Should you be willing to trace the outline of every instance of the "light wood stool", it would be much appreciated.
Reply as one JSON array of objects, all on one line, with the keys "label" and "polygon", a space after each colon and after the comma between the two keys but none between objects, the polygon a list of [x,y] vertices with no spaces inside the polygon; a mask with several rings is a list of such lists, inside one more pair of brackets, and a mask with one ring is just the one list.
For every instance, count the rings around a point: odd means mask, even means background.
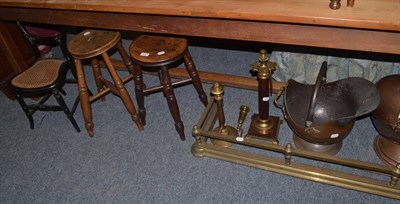
[{"label": "light wood stool", "polygon": [[[133,79],[133,64],[127,53],[123,48],[119,31],[115,32],[98,30],[85,30],[74,37],[70,42],[68,46],[68,50],[75,59],[75,63],[77,72],[79,93],[82,110],[86,128],[90,137],[94,135],[91,103],[100,98],[104,99],[105,95],[111,92],[120,97],[130,115],[140,131],[143,131],[143,126],[136,111],[132,100],[124,85],[129,80]],[[114,66],[111,62],[110,58],[107,52],[108,51],[116,46],[130,74],[122,79],[120,77],[117,73]],[[85,59],[90,59],[96,84],[98,91],[96,94],[90,96],[88,92],[88,88],[83,70],[82,61]],[[113,82],[107,80],[102,76],[97,56],[101,56],[104,61],[113,81]]]}]

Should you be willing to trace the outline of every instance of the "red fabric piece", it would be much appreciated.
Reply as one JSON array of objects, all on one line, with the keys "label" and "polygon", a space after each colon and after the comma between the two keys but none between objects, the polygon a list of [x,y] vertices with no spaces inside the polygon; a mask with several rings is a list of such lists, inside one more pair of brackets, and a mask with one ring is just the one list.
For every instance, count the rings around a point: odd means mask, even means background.
[{"label": "red fabric piece", "polygon": [[26,26],[27,31],[32,35],[42,37],[52,37],[57,35],[59,31],[50,29],[36,27],[28,26]]}]

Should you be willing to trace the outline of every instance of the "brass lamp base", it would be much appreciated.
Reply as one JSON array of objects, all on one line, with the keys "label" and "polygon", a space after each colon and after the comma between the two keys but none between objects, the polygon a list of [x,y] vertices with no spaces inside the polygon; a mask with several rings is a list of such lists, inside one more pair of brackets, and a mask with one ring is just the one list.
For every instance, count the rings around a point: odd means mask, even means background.
[{"label": "brass lamp base", "polygon": [[400,163],[400,144],[395,143],[388,139],[380,135],[379,135],[375,137],[374,145],[374,149],[379,158],[387,164],[393,166],[395,166]]},{"label": "brass lamp base", "polygon": [[252,119],[249,129],[247,137],[258,139],[271,141],[274,144],[278,144],[278,140],[279,128],[282,121],[281,121],[279,117],[273,116],[269,116],[269,120],[260,120],[258,114],[253,114]]},{"label": "brass lamp base", "polygon": [[305,140],[299,137],[298,135],[294,134],[293,135],[293,140],[296,147],[300,149],[304,149],[320,153],[325,153],[331,155],[336,155],[340,150],[342,146],[342,141],[337,143],[326,145],[312,143]]},{"label": "brass lamp base", "polygon": [[[213,131],[214,132],[219,133],[229,138],[234,140],[238,135],[238,133],[237,129],[231,126],[227,125],[225,131],[226,132],[221,133],[220,131],[220,127],[216,127]],[[231,147],[234,143],[229,142],[221,140],[215,139],[210,139],[211,143],[218,146],[225,147]]]}]

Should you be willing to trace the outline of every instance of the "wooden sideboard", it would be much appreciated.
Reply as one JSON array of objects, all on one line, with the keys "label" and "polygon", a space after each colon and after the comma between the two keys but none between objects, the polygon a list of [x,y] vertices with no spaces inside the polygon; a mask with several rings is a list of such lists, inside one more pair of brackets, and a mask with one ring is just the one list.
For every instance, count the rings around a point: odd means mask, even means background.
[{"label": "wooden sideboard", "polygon": [[17,26],[14,22],[6,22],[0,21],[0,88],[6,96],[14,100],[14,96],[11,92],[9,88],[9,81],[17,74],[23,71],[29,67],[33,62],[35,58],[34,52],[31,46],[27,40],[20,31]]}]

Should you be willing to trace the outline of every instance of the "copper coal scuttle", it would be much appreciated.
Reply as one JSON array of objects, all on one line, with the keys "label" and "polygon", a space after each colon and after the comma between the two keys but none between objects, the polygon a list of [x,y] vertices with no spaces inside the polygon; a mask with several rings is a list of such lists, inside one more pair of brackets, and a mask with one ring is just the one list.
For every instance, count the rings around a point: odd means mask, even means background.
[{"label": "copper coal scuttle", "polygon": [[400,163],[400,75],[391,75],[383,78],[377,82],[376,86],[379,91],[381,98],[381,102],[376,110],[373,111],[371,117],[376,129],[379,134],[376,138],[374,143],[374,147],[375,151],[381,160],[390,165],[395,166]]},{"label": "copper coal scuttle", "polygon": [[370,113],[379,105],[380,97],[378,91],[373,83],[365,79],[357,77],[352,77],[328,83],[326,82],[327,64],[325,61],[321,67],[315,85],[302,84],[290,79],[285,89],[285,96],[283,104],[283,110],[285,118],[294,133],[293,140],[298,148],[306,149],[318,152],[322,152],[334,155],[341,149],[342,142],[352,129],[357,117]]}]

